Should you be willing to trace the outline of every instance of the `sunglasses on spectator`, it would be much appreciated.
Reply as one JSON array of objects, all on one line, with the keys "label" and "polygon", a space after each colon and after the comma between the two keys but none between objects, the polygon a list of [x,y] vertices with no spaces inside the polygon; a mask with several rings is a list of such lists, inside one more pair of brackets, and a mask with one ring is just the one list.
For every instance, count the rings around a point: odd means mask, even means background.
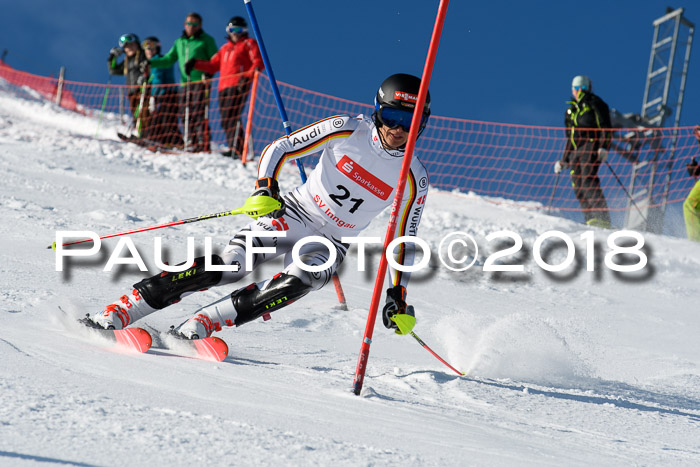
[{"label": "sunglasses on spectator", "polygon": [[573,89],[577,91],[582,90],[587,91],[588,89],[588,87],[584,85],[582,86],[573,86]]},{"label": "sunglasses on spectator", "polygon": [[201,24],[198,22],[186,22],[185,25],[195,27],[199,26]]},{"label": "sunglasses on spectator", "polygon": [[158,48],[160,44],[153,41],[146,40],[148,41],[142,41],[142,47],[145,49],[152,49],[154,50]]},{"label": "sunglasses on spectator", "polygon": [[229,34],[242,34],[245,30],[246,29],[240,26],[234,26],[230,24],[226,27],[226,32]]}]

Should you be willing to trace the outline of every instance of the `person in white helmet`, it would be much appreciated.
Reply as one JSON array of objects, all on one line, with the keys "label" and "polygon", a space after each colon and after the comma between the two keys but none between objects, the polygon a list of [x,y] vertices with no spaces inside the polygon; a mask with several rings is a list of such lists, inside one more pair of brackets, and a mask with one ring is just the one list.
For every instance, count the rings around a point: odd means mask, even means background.
[{"label": "person in white helmet", "polygon": [[560,161],[555,162],[554,172],[559,174],[564,166],[569,168],[574,191],[582,210],[586,224],[610,229],[611,225],[607,204],[598,175],[599,166],[606,161],[612,138],[610,114],[607,104],[599,97],[593,93],[591,80],[587,76],[579,75],[572,79],[572,98],[566,111],[565,122],[568,137],[564,153]]}]

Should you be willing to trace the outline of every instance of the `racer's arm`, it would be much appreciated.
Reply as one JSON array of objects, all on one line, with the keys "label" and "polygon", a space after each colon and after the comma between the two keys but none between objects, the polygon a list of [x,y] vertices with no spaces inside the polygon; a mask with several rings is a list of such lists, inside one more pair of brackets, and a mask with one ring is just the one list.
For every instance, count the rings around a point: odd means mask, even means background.
[{"label": "racer's arm", "polygon": [[349,137],[357,126],[357,120],[347,115],[337,115],[316,122],[280,138],[269,144],[262,152],[258,167],[258,178],[269,177],[277,179],[283,165],[287,162],[312,154],[320,152],[337,139]]}]

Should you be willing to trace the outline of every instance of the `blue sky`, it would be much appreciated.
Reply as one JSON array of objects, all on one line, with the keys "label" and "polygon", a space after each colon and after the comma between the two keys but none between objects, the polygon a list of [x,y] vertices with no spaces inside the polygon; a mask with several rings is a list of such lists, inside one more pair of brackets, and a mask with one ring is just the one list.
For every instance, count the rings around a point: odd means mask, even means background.
[{"label": "blue sky", "polygon": [[[453,0],[449,7],[431,84],[432,108],[435,115],[518,124],[561,126],[573,75],[586,74],[592,77],[596,93],[621,112],[640,112],[650,52],[654,20],[664,14],[668,1],[598,0],[575,2],[562,0],[488,1]],[[254,0],[255,10],[277,79],[291,84],[351,100],[371,103],[380,81],[394,72],[421,74],[439,1],[422,0],[286,1]],[[60,66],[66,66],[68,80],[105,83],[108,77],[105,64],[108,53],[122,33],[133,32],[142,37],[158,35],[166,51],[181,33],[184,19],[189,10],[201,13],[205,30],[215,38],[219,46],[224,43],[224,27],[232,15],[247,17],[243,1],[203,0],[137,1],[27,0],[3,5],[5,22],[0,33],[0,49],[8,49],[7,63],[15,68],[43,75],[56,74]],[[697,33],[691,59],[681,125],[700,124],[700,45]],[[685,8],[685,18],[700,24],[700,1],[684,0],[670,6]]]}]

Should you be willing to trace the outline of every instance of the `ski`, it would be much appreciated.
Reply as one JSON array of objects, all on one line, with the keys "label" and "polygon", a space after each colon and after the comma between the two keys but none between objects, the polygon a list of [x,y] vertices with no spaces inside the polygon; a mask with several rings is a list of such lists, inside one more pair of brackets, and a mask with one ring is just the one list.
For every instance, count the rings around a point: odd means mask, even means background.
[{"label": "ski", "polygon": [[117,132],[117,136],[124,142],[131,143],[145,148],[151,152],[163,154],[186,154],[175,146],[165,145],[145,138],[141,138],[134,135],[128,135]]},{"label": "ski", "polygon": [[150,349],[152,344],[152,339],[150,334],[145,330],[141,328],[128,328],[120,330],[114,330],[102,329],[86,326],[87,329],[92,332],[101,336],[107,340],[114,343],[119,347],[135,351],[140,353],[144,353]]},{"label": "ski", "polygon": [[210,361],[222,361],[228,356],[228,346],[224,340],[217,337],[209,337],[201,339],[189,340],[175,334],[173,330],[166,332],[162,332],[152,326],[145,324],[145,326],[154,338],[154,348],[161,348],[169,350],[180,355]]},{"label": "ski", "polygon": [[191,340],[181,339],[174,339],[177,341],[167,345],[168,349],[177,352],[181,352],[199,359],[219,362],[224,360],[228,354],[228,347],[225,341],[217,337],[209,337],[207,338]]}]

